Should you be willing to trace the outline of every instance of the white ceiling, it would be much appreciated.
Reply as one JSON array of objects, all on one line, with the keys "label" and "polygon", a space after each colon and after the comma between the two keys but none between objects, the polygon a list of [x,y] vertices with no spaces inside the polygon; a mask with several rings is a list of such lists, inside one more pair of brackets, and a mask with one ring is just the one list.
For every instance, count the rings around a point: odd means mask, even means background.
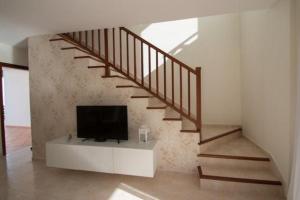
[{"label": "white ceiling", "polygon": [[205,16],[221,14],[242,11],[256,9],[267,8],[279,0],[0,0],[0,43],[12,45],[23,46],[26,38],[30,36],[49,33],[57,33],[108,27],[133,25],[163,21]]}]

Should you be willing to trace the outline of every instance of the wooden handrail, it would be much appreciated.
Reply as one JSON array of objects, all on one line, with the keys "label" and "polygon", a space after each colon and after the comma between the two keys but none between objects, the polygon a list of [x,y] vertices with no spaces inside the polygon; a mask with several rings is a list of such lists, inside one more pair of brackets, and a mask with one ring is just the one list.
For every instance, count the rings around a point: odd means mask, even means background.
[{"label": "wooden handrail", "polygon": [[197,123],[196,125],[200,134],[200,142],[202,141],[202,137],[201,128],[202,124],[201,107],[201,69],[200,67],[196,67],[196,106],[196,119]]},{"label": "wooden handrail", "polygon": [[105,72],[105,76],[109,76],[110,75],[109,64],[109,58],[108,51],[109,53],[108,46],[108,29],[104,29],[104,34],[105,50],[105,59],[104,57],[106,67]]},{"label": "wooden handrail", "polygon": [[195,74],[196,74],[195,70],[191,68],[182,62],[175,58],[171,55],[167,53],[161,49],[157,47],[151,43],[144,39],[128,29],[124,27],[120,27],[120,30],[122,30],[128,33],[133,36],[133,37],[138,39],[144,43],[148,45],[152,48],[159,52],[170,59],[172,61],[180,65],[186,69],[190,71]]}]

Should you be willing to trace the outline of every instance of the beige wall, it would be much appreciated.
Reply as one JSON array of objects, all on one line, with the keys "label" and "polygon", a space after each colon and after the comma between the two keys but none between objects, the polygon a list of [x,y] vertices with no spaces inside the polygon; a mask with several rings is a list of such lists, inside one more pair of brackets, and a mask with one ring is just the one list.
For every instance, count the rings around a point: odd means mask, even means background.
[{"label": "beige wall", "polygon": [[241,40],[242,94],[242,121],[244,134],[265,150],[271,154],[284,180],[285,185],[289,182],[291,155],[290,149],[291,145],[291,136],[293,128],[293,117],[294,105],[293,105],[295,93],[294,89],[294,69],[292,57],[293,52],[292,47],[291,7],[289,1],[279,1],[270,9],[266,10],[246,12],[241,15]]},{"label": "beige wall", "polygon": [[[240,44],[239,15],[235,14],[224,15],[196,18],[167,22],[128,27],[132,30],[160,48],[192,67],[201,66],[202,70],[203,83],[202,91],[203,113],[202,111],[203,122],[207,124],[241,124],[240,61]],[[179,83],[178,71],[175,66],[175,99],[179,103]],[[170,61],[167,64],[167,79],[171,81]],[[187,74],[183,74],[183,89],[187,88]],[[187,94],[184,90],[183,99],[184,108],[187,108]],[[195,100],[195,95],[196,91],[192,83],[192,100]],[[161,82],[163,79],[162,64],[160,67]],[[192,104],[192,113],[196,110],[194,101]],[[152,80],[155,84],[155,71],[153,72]],[[170,81],[166,90],[171,91]],[[159,90],[163,92],[163,84]],[[148,61],[148,55],[143,59]],[[171,98],[171,92],[167,95]]]},{"label": "beige wall", "polygon": [[21,48],[13,47],[5,44],[1,44],[0,42],[0,62],[11,63],[11,64],[28,65],[28,59],[27,48]]}]

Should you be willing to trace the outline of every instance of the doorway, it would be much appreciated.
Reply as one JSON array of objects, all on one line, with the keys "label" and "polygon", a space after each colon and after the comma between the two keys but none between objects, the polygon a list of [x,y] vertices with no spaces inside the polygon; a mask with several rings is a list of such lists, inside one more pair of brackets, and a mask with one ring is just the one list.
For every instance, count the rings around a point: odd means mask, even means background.
[{"label": "doorway", "polygon": [[9,154],[22,149],[31,147],[31,124],[30,115],[29,92],[29,74],[28,67],[24,66],[15,65],[4,63],[0,63],[1,70],[2,80],[0,84],[1,96],[0,104],[1,108],[1,123],[2,149],[3,155]]}]

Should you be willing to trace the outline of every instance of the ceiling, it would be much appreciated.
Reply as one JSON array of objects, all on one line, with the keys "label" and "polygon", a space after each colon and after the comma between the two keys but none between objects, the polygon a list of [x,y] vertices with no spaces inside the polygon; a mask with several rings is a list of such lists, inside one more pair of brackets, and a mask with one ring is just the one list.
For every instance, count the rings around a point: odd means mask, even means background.
[{"label": "ceiling", "polygon": [[42,34],[67,32],[97,28],[125,26],[164,21],[188,18],[222,14],[255,9],[268,8],[279,0],[94,0],[0,0],[0,43],[16,46],[24,46],[26,37]]}]

